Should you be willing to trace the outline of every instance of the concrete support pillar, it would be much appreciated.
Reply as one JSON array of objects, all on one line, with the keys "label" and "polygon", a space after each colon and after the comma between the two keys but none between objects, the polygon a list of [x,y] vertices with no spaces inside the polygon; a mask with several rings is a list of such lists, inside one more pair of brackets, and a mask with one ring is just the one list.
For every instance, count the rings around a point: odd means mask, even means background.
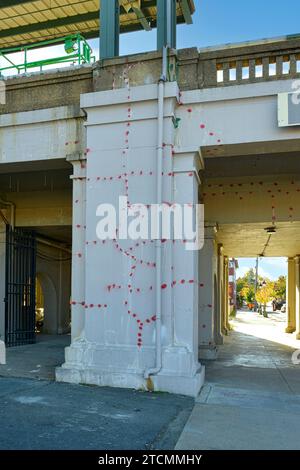
[{"label": "concrete support pillar", "polygon": [[300,340],[300,256],[296,256],[295,259],[295,274],[296,294],[296,339]]},{"label": "concrete support pillar", "polygon": [[58,292],[58,335],[70,333],[70,323],[71,317],[70,313],[71,305],[70,307],[71,293],[71,263],[67,260],[68,254],[61,250],[59,253],[59,257],[61,261],[59,263],[59,275],[57,281],[59,287]]},{"label": "concrete support pillar", "polygon": [[176,28],[177,24],[176,9],[176,0],[157,0],[157,49],[159,50],[166,46],[176,49]]},{"label": "concrete support pillar", "polygon": [[105,59],[115,57],[119,55],[119,46],[120,24],[120,11],[119,0],[101,0],[100,17],[100,59]]},{"label": "concrete support pillar", "polygon": [[203,249],[199,252],[199,270],[200,284],[201,286],[199,296],[199,355],[200,359],[216,359],[217,355],[217,349],[215,337],[215,316],[216,318],[215,310],[218,309],[218,300],[216,294],[216,286],[218,282],[217,277],[217,246],[215,238],[216,237],[217,229],[215,224],[210,225],[206,224],[205,231],[205,240]]},{"label": "concrete support pillar", "polygon": [[73,173],[72,177],[73,183],[73,203],[72,250],[71,301],[71,325],[72,341],[78,340],[84,337],[85,316],[86,312],[84,303],[85,299],[85,281],[86,283],[85,266],[86,234],[86,159],[79,154],[69,155],[68,160],[73,166]]},{"label": "concrete support pillar", "polygon": [[[197,395],[204,382],[204,369],[198,361],[198,251],[187,251],[184,240],[173,240],[173,234],[162,240],[154,241],[151,234],[134,239],[129,231],[133,216],[127,213],[133,204],[145,207],[157,202],[158,166],[158,136],[161,132],[157,115],[159,94],[157,85],[146,85],[127,89],[121,89],[83,95],[81,103],[87,114],[87,184],[84,190],[84,174],[79,162],[74,164],[74,230],[73,269],[72,344],[66,351],[66,362],[56,372],[56,379],[60,381],[170,392],[193,396]],[[165,84],[163,113],[164,133],[163,144],[162,200],[171,209],[175,203],[194,205],[198,203],[199,167],[200,157],[195,148],[176,151],[174,117],[178,103],[178,86],[174,82]],[[112,235],[103,240],[97,231],[104,217],[101,204],[113,209],[116,217]],[[156,324],[157,288],[161,298],[161,332]],[[119,215],[127,215],[128,229],[121,238]],[[156,249],[161,249],[162,261],[157,285]],[[86,223],[86,231],[79,230]],[[81,305],[78,301],[84,301],[85,309]],[[125,208],[121,204],[126,199]]]},{"label": "concrete support pillar", "polygon": [[229,261],[228,257],[224,257],[224,330],[226,335],[230,331],[229,316],[230,309],[229,302]]},{"label": "concrete support pillar", "polygon": [[5,288],[6,280],[5,269],[5,265],[6,243],[5,245],[6,237],[6,227],[4,223],[0,220],[0,340],[5,341],[5,304],[4,300],[5,296]]},{"label": "concrete support pillar", "polygon": [[296,271],[296,266],[295,259],[289,257],[288,262],[288,268],[287,291],[287,322],[286,333],[294,333],[296,329],[296,281],[295,277]]},{"label": "concrete support pillar", "polygon": [[219,244],[218,249],[218,260],[217,273],[218,283],[217,288],[216,311],[215,326],[216,324],[215,333],[215,339],[217,345],[221,345],[224,343],[223,332],[223,323],[222,319],[223,305],[223,300],[224,292],[223,294],[224,286],[224,263],[223,246]]}]

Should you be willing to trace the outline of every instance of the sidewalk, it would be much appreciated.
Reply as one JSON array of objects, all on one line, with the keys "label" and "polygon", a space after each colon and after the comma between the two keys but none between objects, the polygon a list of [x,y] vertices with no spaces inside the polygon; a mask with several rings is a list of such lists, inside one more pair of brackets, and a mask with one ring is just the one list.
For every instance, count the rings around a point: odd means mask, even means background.
[{"label": "sidewalk", "polygon": [[[284,333],[284,316],[277,314],[271,314],[269,320],[254,314],[241,312],[233,323],[235,330],[225,340],[225,344],[221,347],[218,361],[206,363],[206,372],[207,383],[197,400],[192,413],[176,446],[177,450],[203,450],[214,449],[223,450],[300,449],[300,365],[292,365],[291,355],[300,343],[291,336]],[[261,338],[253,337],[254,333],[259,334]]]},{"label": "sidewalk", "polygon": [[41,335],[43,334],[37,336],[37,341],[35,344],[9,348],[6,349],[6,365],[0,365],[0,377],[7,377],[30,378],[51,380],[55,380],[55,368],[63,363],[65,355],[64,354],[65,347],[70,346],[71,336],[69,335]]}]

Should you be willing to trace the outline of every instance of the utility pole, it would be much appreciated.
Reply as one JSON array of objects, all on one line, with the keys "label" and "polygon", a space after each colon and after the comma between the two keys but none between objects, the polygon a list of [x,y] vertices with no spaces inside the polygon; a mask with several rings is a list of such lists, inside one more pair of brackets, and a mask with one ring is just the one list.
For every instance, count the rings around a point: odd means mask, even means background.
[{"label": "utility pole", "polygon": [[259,259],[257,256],[256,261],[256,265],[255,282],[255,308],[255,312],[257,312],[257,305],[256,296],[258,288],[258,267]]}]

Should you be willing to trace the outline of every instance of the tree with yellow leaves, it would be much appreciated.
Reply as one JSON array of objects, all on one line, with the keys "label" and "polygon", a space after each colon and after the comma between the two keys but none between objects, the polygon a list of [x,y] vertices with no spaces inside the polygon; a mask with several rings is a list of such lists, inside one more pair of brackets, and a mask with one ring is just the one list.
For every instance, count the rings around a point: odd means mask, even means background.
[{"label": "tree with yellow leaves", "polygon": [[[267,281],[269,282],[264,283],[258,290],[256,294],[256,300],[260,305],[260,313],[263,313],[264,317],[268,317],[266,309],[266,304],[275,298],[274,285],[271,281]],[[263,310],[262,312],[262,308],[263,306]]]}]

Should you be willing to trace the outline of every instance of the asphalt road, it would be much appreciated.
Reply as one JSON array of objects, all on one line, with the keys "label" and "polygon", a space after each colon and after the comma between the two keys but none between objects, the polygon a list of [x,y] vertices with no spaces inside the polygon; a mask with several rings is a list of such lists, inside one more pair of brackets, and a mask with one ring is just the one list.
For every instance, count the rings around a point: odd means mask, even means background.
[{"label": "asphalt road", "polygon": [[0,377],[0,449],[13,450],[122,450],[173,449],[192,410],[194,403],[194,399],[166,394],[150,393],[119,389],[104,388],[58,383],[52,381],[6,377]]}]

